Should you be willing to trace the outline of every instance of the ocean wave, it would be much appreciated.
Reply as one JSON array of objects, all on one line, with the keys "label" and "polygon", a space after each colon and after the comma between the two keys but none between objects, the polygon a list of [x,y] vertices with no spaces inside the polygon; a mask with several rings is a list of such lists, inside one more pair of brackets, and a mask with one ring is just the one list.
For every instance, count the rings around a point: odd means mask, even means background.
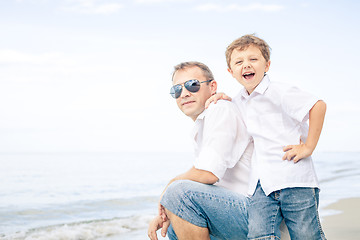
[{"label": "ocean wave", "polygon": [[21,232],[19,232],[6,236],[0,236],[0,240],[90,240],[110,238],[112,237],[119,236],[142,229],[146,229],[153,216],[149,215],[142,216],[133,216],[125,218],[104,219],[98,220],[78,222],[48,226],[44,227],[36,228]]}]

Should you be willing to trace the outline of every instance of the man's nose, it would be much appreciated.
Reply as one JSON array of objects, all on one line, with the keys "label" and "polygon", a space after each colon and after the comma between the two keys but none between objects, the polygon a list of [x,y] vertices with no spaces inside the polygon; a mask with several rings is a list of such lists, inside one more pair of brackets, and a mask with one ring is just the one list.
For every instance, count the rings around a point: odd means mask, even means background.
[{"label": "man's nose", "polygon": [[188,97],[191,95],[190,91],[188,91],[183,85],[182,91],[180,96],[181,98]]}]

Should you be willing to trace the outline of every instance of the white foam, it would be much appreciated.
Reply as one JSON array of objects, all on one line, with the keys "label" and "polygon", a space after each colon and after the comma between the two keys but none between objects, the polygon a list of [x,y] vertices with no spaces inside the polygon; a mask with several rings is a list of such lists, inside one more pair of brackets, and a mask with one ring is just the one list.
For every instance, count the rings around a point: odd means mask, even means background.
[{"label": "white foam", "polygon": [[102,238],[125,234],[134,231],[141,229],[147,228],[147,226],[152,217],[153,216],[136,216],[132,217],[120,219],[102,220],[75,223],[51,226],[44,227],[36,229],[32,229],[28,231],[24,232],[20,232],[13,234],[9,236],[0,237],[0,239],[5,240],[52,240],[77,240],[84,239],[89,240]]}]

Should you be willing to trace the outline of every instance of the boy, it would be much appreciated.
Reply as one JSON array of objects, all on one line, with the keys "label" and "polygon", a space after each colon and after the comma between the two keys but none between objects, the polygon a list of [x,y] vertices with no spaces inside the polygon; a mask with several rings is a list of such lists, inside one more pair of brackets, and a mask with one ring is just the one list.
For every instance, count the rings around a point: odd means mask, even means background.
[{"label": "boy", "polygon": [[[326,104],[317,98],[294,87],[279,83],[270,82],[269,78],[266,73],[270,66],[270,48],[265,41],[253,35],[245,35],[231,43],[226,50],[226,57],[229,73],[244,87],[234,99],[244,117],[248,132],[254,142],[254,149],[248,195],[252,195],[249,210],[249,228],[248,239],[280,239],[280,233],[279,228],[280,222],[284,219],[292,239],[325,239],[319,220],[318,209],[319,191],[317,179],[311,157],[320,136],[326,109]],[[227,97],[219,94],[215,99]],[[309,119],[309,126],[306,124]]]}]

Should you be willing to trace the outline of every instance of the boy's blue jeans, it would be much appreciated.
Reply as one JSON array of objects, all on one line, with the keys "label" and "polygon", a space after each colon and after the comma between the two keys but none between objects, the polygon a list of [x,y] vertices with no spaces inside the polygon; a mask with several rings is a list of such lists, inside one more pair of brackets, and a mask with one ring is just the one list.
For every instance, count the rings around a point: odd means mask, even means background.
[{"label": "boy's blue jeans", "polygon": [[273,192],[268,196],[266,196],[259,182],[254,194],[251,198],[248,210],[249,216],[249,230],[248,239],[259,239],[263,240],[270,239],[280,239],[280,232],[279,227],[282,220],[284,219],[289,231],[292,240],[311,240],[326,239],[321,227],[318,212],[319,192],[319,188],[287,188]]},{"label": "boy's blue jeans", "polygon": [[[248,199],[247,197],[224,188],[212,185],[203,184],[196,182],[185,180],[179,180],[171,184],[166,191],[162,198],[161,203],[168,210],[179,217],[199,227],[205,227],[209,229],[211,239],[220,239],[243,240],[247,238],[248,228],[248,217],[247,213]],[[168,231],[168,237],[172,240],[177,238],[171,226]]]}]

